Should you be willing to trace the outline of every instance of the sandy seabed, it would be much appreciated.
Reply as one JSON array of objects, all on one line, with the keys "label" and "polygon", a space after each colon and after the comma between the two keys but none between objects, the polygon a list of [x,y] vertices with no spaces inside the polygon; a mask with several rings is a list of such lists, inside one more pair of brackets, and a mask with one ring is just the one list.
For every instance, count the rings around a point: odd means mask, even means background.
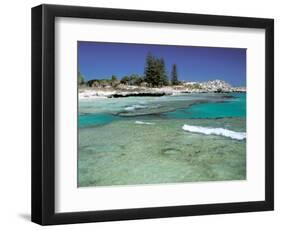
[{"label": "sandy seabed", "polygon": [[198,126],[225,127],[235,131],[241,131],[245,132],[246,122],[245,118],[199,119],[177,119],[169,120],[155,119],[151,121],[137,122],[139,118],[128,120],[120,120],[105,125],[83,128],[79,128],[78,186],[100,186],[172,183],[236,180],[246,180],[246,140],[235,140],[222,136],[198,134],[184,131],[181,127],[185,124]]}]

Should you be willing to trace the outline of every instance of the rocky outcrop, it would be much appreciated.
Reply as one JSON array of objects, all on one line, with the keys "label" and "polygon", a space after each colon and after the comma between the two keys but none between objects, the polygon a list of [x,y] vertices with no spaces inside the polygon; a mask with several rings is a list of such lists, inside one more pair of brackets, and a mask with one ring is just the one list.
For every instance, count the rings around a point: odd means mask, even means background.
[{"label": "rocky outcrop", "polygon": [[226,92],[231,91],[232,87],[232,86],[224,81],[220,80],[212,80],[214,81],[210,81],[199,83],[203,90],[209,91],[212,92],[212,91],[215,92],[219,92],[223,91]]},{"label": "rocky outcrop", "polygon": [[104,87],[94,87],[79,89],[79,99],[89,99],[105,97],[106,98],[113,98],[135,96],[157,96],[172,95],[176,95],[186,93],[221,93],[242,92],[246,92],[246,87],[233,87],[225,81],[219,80],[212,80],[214,81],[200,82],[185,82],[181,85],[173,86],[167,86],[159,88],[153,88],[142,86],[133,86],[121,84],[115,87],[108,86]]}]

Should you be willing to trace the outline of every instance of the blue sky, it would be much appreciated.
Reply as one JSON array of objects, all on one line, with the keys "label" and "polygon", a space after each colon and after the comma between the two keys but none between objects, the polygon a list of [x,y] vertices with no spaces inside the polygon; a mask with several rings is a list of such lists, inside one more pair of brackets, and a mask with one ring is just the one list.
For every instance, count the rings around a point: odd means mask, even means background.
[{"label": "blue sky", "polygon": [[246,86],[246,49],[234,48],[201,47],[187,46],[159,45],[136,44],[120,43],[92,42],[78,41],[78,69],[84,76],[87,80],[109,78],[114,75],[120,78],[126,75],[137,74],[143,75],[144,71],[146,57],[149,51],[153,56],[164,58],[168,76],[170,76],[171,70],[173,64],[177,65],[179,80],[194,81],[202,81],[218,79],[226,81],[234,86]]}]

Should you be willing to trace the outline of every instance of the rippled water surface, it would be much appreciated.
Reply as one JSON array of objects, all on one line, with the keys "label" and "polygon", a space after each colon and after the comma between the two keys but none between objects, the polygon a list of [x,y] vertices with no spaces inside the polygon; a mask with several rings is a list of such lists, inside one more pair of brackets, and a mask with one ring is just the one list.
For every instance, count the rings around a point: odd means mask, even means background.
[{"label": "rippled water surface", "polygon": [[[79,148],[78,171],[78,186],[86,186],[130,185],[166,183],[235,180],[246,180],[246,137],[246,98],[246,94],[187,94],[179,96],[147,97],[136,97],[103,99],[79,101]],[[192,129],[184,129],[184,125],[190,127]],[[238,136],[242,139],[234,139]]]}]

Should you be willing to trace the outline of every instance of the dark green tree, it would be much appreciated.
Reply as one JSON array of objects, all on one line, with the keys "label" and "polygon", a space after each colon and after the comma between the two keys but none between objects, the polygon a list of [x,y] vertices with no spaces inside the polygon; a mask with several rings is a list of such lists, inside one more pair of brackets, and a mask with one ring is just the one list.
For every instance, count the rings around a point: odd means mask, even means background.
[{"label": "dark green tree", "polygon": [[82,75],[80,71],[78,73],[78,85],[82,85],[85,84],[85,80],[83,75]]},{"label": "dark green tree", "polygon": [[135,80],[134,84],[138,86],[140,86],[144,81],[143,77],[139,77]]},{"label": "dark green tree", "polygon": [[153,82],[152,80],[153,80],[154,71],[153,70],[153,62],[154,58],[151,54],[150,51],[147,55],[146,59],[146,63],[144,75],[144,80],[151,86]]},{"label": "dark green tree", "polygon": [[112,81],[117,81],[117,77],[114,75],[112,75],[111,80]]},{"label": "dark green tree", "polygon": [[157,65],[158,69],[157,67],[158,82],[158,86],[164,86],[168,85],[168,77],[166,73],[165,62],[163,58],[159,58],[161,59],[157,59]]},{"label": "dark green tree", "polygon": [[148,85],[152,87],[159,86],[167,85],[168,83],[168,81],[165,68],[165,63],[163,58],[157,58],[151,55],[149,52],[146,58],[146,64],[144,74],[144,81],[148,83]]},{"label": "dark green tree", "polygon": [[178,85],[179,83],[177,71],[177,67],[176,64],[173,64],[172,68],[171,77],[171,84],[174,85]]},{"label": "dark green tree", "polygon": [[112,87],[116,87],[119,83],[119,82],[116,76],[114,75],[113,74],[110,80],[109,79],[110,84]]}]

